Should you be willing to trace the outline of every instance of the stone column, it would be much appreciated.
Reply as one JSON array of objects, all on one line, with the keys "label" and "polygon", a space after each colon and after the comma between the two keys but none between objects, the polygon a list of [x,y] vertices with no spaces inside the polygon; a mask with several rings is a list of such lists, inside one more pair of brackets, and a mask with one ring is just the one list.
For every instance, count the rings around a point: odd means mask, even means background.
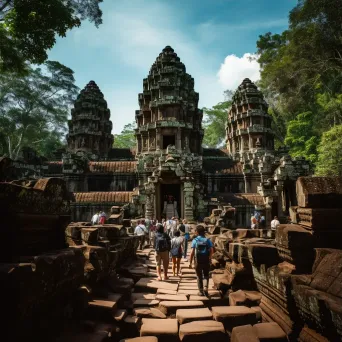
[{"label": "stone column", "polygon": [[154,219],[155,195],[155,188],[154,184],[149,182],[145,187],[146,194],[145,207],[145,218],[150,220]]},{"label": "stone column", "polygon": [[150,151],[150,133],[148,130],[148,132],[147,135],[148,133],[147,138],[147,151]]},{"label": "stone column", "polygon": [[249,193],[251,192],[250,189],[250,184],[249,180],[248,180],[246,175],[244,176],[245,186],[245,193]]},{"label": "stone column", "polygon": [[193,218],[194,210],[193,200],[194,192],[194,187],[192,183],[190,182],[184,182],[184,213],[185,219],[190,220],[188,221],[193,221],[194,217]]},{"label": "stone column", "polygon": [[177,130],[176,141],[176,148],[177,150],[181,150],[182,146],[181,148],[181,140],[182,142],[181,135],[181,130],[179,126]]},{"label": "stone column", "polygon": [[160,150],[161,148],[161,138],[160,129],[157,128],[156,131],[156,150]]}]

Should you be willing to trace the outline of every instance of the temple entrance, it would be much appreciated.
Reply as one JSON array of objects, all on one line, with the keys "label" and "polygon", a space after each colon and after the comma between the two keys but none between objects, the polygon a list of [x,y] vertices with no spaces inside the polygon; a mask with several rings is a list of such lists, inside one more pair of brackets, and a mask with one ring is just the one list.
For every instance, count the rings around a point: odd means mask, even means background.
[{"label": "temple entrance", "polygon": [[160,196],[158,212],[159,219],[164,218],[168,218],[174,216],[181,217],[182,212],[181,203],[182,202],[181,195],[181,184],[160,184]]},{"label": "temple entrance", "polygon": [[163,149],[168,149],[166,148],[170,145],[175,145],[175,135],[163,135]]}]

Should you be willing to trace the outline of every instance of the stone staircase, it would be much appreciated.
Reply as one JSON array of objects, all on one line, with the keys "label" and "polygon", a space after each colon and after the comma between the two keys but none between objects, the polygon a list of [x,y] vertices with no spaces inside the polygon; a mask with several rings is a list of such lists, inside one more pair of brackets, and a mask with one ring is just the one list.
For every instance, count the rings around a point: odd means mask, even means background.
[{"label": "stone staircase", "polygon": [[[138,253],[137,261],[124,270],[133,272],[138,268],[146,268],[141,277],[131,277],[137,280],[135,284],[126,280],[122,283],[131,284],[129,294],[126,287],[122,294],[109,293],[107,298],[93,297],[89,300],[85,318],[77,329],[62,335],[57,341],[75,341],[82,337],[82,342],[118,341],[149,342],[210,341],[208,340],[244,342],[253,341],[288,341],[287,336],[276,323],[261,323],[261,309],[255,304],[258,300],[258,293],[238,291],[222,298],[220,291],[214,289],[214,284],[211,278],[209,282],[209,297],[198,296],[197,282],[195,271],[189,268],[189,261],[182,260],[180,277],[171,276],[171,264],[169,268],[169,280],[158,282],[154,257],[155,252],[151,249],[145,249]],[[251,307],[243,306],[248,302]]]}]

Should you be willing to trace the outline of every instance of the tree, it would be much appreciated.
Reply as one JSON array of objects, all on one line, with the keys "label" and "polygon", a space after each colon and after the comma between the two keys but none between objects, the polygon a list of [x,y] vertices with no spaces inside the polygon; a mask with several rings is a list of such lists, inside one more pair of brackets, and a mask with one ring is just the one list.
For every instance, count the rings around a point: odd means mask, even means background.
[{"label": "tree", "polygon": [[336,125],[331,129],[327,132],[323,133],[321,141],[318,147],[318,160],[316,166],[316,170],[315,174],[318,176],[342,176],[342,148],[341,150],[342,142],[342,125]]},{"label": "tree", "polygon": [[68,30],[81,25],[81,21],[87,19],[94,23],[97,28],[102,22],[102,12],[98,5],[104,0],[48,0],[0,0],[0,70],[21,71],[25,68],[25,62],[40,64],[47,60],[47,51],[53,47],[56,41],[56,34],[64,38]]},{"label": "tree", "polygon": [[228,114],[228,110],[231,105],[231,101],[233,93],[229,90],[224,91],[224,101],[219,103],[211,108],[203,108],[204,116],[203,126],[205,130],[203,145],[210,148],[222,147],[224,145],[226,136],[226,125]]},{"label": "tree", "polygon": [[114,135],[114,140],[113,147],[122,148],[131,148],[135,147],[136,143],[135,134],[135,122],[131,122],[133,123],[126,124],[123,129],[121,133],[121,134]]},{"label": "tree", "polygon": [[289,122],[287,128],[287,133],[285,143],[290,149],[291,156],[296,157],[304,157],[311,162],[315,163],[317,158],[317,153],[316,149],[319,142],[319,137],[315,133],[313,127],[314,116],[312,112],[305,112],[298,115],[296,119]]},{"label": "tree", "polygon": [[78,88],[74,83],[73,71],[58,62],[49,61],[45,63],[43,68],[29,69],[26,75],[20,76],[9,73],[0,74],[0,140],[2,152],[8,154],[10,158],[17,159],[21,150],[24,145],[43,151],[53,141],[59,145],[65,131],[69,107],[74,100],[78,92]]}]

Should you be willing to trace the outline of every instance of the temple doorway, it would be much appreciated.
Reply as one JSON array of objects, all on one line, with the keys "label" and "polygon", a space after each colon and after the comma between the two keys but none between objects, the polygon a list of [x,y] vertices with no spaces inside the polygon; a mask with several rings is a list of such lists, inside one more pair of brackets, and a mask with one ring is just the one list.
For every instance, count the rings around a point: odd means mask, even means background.
[{"label": "temple doorway", "polygon": [[159,213],[159,219],[164,218],[168,218],[174,216],[181,217],[181,211],[182,213],[181,204],[181,184],[160,184],[160,198],[158,211]]},{"label": "temple doorway", "polygon": [[171,145],[175,146],[175,135],[164,135],[163,138],[163,149],[167,149],[168,146]]}]

